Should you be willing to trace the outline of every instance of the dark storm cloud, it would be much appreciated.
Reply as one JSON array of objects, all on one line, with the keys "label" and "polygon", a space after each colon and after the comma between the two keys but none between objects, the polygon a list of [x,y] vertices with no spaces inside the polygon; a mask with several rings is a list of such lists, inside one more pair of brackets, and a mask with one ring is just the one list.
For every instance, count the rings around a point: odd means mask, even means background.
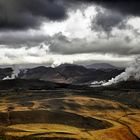
[{"label": "dark storm cloud", "polygon": [[110,11],[111,10],[106,10],[102,11],[101,9],[97,9],[98,13],[97,14],[93,19],[92,23],[92,27],[90,27],[94,30],[99,31],[104,31],[108,33],[114,28],[112,27],[117,27],[122,29],[123,28],[124,30],[125,26],[125,22],[123,22],[124,18],[125,17],[120,14],[121,13]]},{"label": "dark storm cloud", "polygon": [[115,10],[121,12],[122,14],[129,15],[140,16],[140,1],[138,0],[77,0],[79,1],[93,3],[95,3],[102,6],[112,10]]},{"label": "dark storm cloud", "polygon": [[[67,16],[67,11],[70,7],[70,9],[74,9],[80,7],[81,4],[89,4],[94,3],[110,9],[118,11],[125,15],[134,15],[139,16],[140,14],[140,1],[136,0],[87,0],[8,0],[0,0],[0,29],[21,29],[34,28],[39,26],[42,22],[45,19],[54,20],[52,21],[59,20],[64,20]],[[112,16],[113,20],[115,19]]]},{"label": "dark storm cloud", "polygon": [[4,32],[0,34],[0,44],[6,45],[8,46],[9,44],[10,48],[12,46],[16,48],[16,47],[20,47],[20,45],[24,45],[31,46],[38,45],[38,44],[43,42],[48,41],[50,40],[50,36],[49,35],[45,35],[37,33],[36,33],[33,35],[29,33],[27,35],[27,32],[7,32],[9,33],[5,32],[4,34]]},{"label": "dark storm cloud", "polygon": [[24,29],[33,27],[37,27],[41,23],[44,18],[46,18],[50,20],[62,20],[66,18],[66,11],[64,5],[60,3],[62,2],[59,0],[9,0],[11,1],[4,0],[0,0],[0,29]]},{"label": "dark storm cloud", "polygon": [[[89,42],[85,39],[78,39],[78,38],[70,40],[66,37],[60,33],[53,36],[53,37],[50,42],[49,50],[51,53],[58,54],[63,54],[65,55],[89,53],[105,54],[109,54],[123,56],[128,56],[140,54],[140,50],[139,43],[138,43],[134,45],[131,41],[131,40],[128,36],[120,39],[116,39],[114,38],[107,40],[100,40],[100,39],[95,41]],[[128,41],[129,39],[129,43],[128,45]]]},{"label": "dark storm cloud", "polygon": [[47,36],[38,34],[33,36],[31,35],[19,34],[14,37],[11,32],[9,35],[7,34],[0,37],[0,42],[2,42],[1,44],[5,46],[5,48],[14,48],[16,49],[24,47],[28,48],[32,48],[33,47],[38,46],[38,49],[42,49],[41,46],[41,44],[45,44],[45,45],[49,46],[49,52],[52,54],[73,55],[71,54],[85,54],[92,53],[105,54],[122,55],[127,56],[140,54],[140,50],[139,43],[138,41],[135,45],[133,42],[131,37],[127,36],[122,36],[121,39],[112,37],[109,39],[101,39],[101,38],[93,40],[94,41],[89,42],[85,39],[76,38],[74,39],[70,39],[65,36],[61,33],[56,34],[52,36]]}]

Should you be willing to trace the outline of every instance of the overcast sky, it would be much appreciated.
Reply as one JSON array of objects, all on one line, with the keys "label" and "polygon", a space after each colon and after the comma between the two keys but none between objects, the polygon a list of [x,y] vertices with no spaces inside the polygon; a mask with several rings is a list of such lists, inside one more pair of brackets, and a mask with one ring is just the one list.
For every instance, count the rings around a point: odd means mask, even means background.
[{"label": "overcast sky", "polygon": [[64,63],[89,64],[99,62],[107,62],[115,65],[122,66],[126,65],[134,58],[140,56],[140,1],[136,0],[74,0],[0,0],[0,65],[18,64],[27,66],[34,65],[50,65],[55,66]]}]

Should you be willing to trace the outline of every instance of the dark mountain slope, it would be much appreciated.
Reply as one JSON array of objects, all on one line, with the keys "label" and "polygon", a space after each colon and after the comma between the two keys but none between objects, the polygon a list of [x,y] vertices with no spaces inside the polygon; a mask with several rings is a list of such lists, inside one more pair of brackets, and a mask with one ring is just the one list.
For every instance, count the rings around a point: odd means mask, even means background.
[{"label": "dark mountain slope", "polygon": [[121,69],[117,67],[107,63],[96,63],[94,64],[88,65],[85,67],[92,69]]},{"label": "dark mountain slope", "polygon": [[47,67],[39,67],[31,69],[27,69],[26,72],[21,72],[19,76],[19,78],[24,79],[37,79],[47,81],[51,81],[59,83],[69,83],[78,84],[89,83],[95,81],[107,80],[111,79],[111,78],[116,76],[123,72],[123,70],[113,69],[108,69],[104,70],[98,69],[88,69],[83,66],[78,65],[64,64],[55,68]]},{"label": "dark mountain slope", "polygon": [[12,72],[13,72],[12,68],[0,68],[0,79],[2,79],[6,77],[7,76],[11,76]]}]

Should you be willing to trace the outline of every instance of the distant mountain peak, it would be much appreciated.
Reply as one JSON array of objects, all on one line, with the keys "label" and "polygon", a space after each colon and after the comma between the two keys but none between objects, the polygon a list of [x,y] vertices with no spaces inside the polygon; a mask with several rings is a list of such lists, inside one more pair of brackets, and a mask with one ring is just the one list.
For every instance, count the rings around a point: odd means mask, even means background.
[{"label": "distant mountain peak", "polygon": [[[94,69],[91,68],[89,69],[81,65],[71,64],[62,64],[59,66],[54,68],[50,67],[41,66],[33,68],[21,70],[18,76],[19,79],[27,79],[25,80],[36,79],[46,81],[50,81],[58,83],[65,83],[80,84],[85,83],[83,84],[88,84],[95,81],[107,81],[113,77],[115,77],[124,71],[125,70],[118,69],[115,67],[114,69],[114,67],[107,64],[108,65],[102,65],[104,64],[100,63],[101,66],[105,66],[103,67],[102,67]],[[0,80],[8,76],[11,76],[12,72],[12,69],[0,69]],[[107,66],[109,67],[104,67]],[[94,65],[95,67],[95,64]]]},{"label": "distant mountain peak", "polygon": [[60,66],[56,66],[60,68],[60,67],[63,68],[61,67],[73,66],[79,66],[79,65],[67,63],[62,64],[58,65]]},{"label": "distant mountain peak", "polygon": [[85,67],[92,69],[121,69],[108,63],[93,63],[95,64],[88,65]]}]

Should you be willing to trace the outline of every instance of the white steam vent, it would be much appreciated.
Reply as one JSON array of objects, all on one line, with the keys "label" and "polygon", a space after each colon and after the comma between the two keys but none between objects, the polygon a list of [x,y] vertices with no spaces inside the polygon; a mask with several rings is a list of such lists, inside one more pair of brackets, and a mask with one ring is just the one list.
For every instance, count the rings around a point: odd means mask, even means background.
[{"label": "white steam vent", "polygon": [[114,78],[113,78],[106,83],[102,85],[105,86],[107,86],[118,83],[123,81],[132,80],[139,80],[140,78],[140,58],[136,58],[138,59],[135,59],[133,63],[132,62],[130,66],[126,68],[125,72],[122,73]]},{"label": "white steam vent", "polygon": [[106,83],[106,81],[95,81],[91,83],[90,87],[99,87]]},{"label": "white steam vent", "polygon": [[12,75],[11,76],[7,76],[4,78],[2,79],[5,80],[12,79],[16,79],[18,76],[20,72],[20,70],[15,64],[12,69],[13,69]]}]

